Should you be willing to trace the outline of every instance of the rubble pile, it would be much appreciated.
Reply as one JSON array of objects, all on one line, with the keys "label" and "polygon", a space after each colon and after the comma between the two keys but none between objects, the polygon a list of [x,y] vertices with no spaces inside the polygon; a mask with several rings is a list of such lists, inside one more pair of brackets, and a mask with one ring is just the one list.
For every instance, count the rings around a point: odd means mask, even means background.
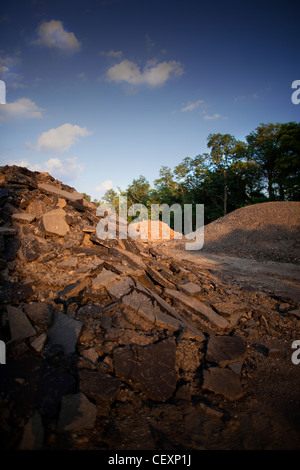
[{"label": "rubble pile", "polygon": [[183,237],[182,233],[177,232],[172,229],[165,223],[161,221],[144,220],[137,223],[132,223],[132,227],[140,233],[140,238],[150,240],[162,240],[166,239],[167,240],[182,239]]},{"label": "rubble pile", "polygon": [[[266,293],[223,284],[209,272],[184,259],[178,261],[164,256],[155,242],[126,239],[101,240],[97,237],[96,228],[99,218],[94,204],[87,201],[79,193],[44,173],[32,172],[24,168],[5,166],[0,169],[0,262],[1,272],[0,295],[0,339],[6,344],[6,363],[0,366],[0,440],[2,449],[161,449],[270,448],[295,446],[299,441],[299,427],[266,403],[268,384],[260,382],[279,368],[278,357],[288,374],[295,374],[295,367],[282,348],[289,347],[299,324],[299,305],[287,299],[279,299]],[[272,378],[269,387],[275,387]]]}]

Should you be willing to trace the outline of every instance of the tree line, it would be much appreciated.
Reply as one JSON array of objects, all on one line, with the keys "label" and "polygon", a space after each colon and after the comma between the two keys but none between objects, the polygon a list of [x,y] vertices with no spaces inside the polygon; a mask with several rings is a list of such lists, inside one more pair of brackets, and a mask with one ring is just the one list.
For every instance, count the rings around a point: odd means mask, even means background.
[{"label": "tree line", "polygon": [[180,204],[183,209],[185,204],[204,204],[205,210],[205,224],[210,222],[234,210],[247,205],[270,201],[294,201],[299,200],[300,192],[300,122],[261,124],[242,141],[229,134],[214,133],[209,135],[207,139],[207,147],[209,152],[190,157],[186,157],[173,169],[167,166],[162,166],[152,188],[145,176],[141,175],[132,181],[124,191],[119,187],[117,192],[113,188],[105,192],[102,202],[112,204],[118,211],[119,197],[126,196],[128,206],[135,204],[142,204],[150,210],[151,204]]}]

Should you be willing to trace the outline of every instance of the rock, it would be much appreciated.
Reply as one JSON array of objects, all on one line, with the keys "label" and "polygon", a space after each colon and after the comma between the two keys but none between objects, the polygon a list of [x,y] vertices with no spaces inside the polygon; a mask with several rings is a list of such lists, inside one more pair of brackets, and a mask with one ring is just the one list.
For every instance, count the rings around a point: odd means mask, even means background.
[{"label": "rock", "polygon": [[114,264],[106,262],[104,262],[104,267],[116,273],[116,274],[129,276],[132,275],[133,275],[137,276],[145,274],[143,270],[139,270],[135,268],[130,267],[130,266]]},{"label": "rock", "polygon": [[51,210],[51,206],[49,202],[49,200],[47,204],[47,200],[37,200],[35,199],[29,203],[25,211],[33,215],[36,219],[40,219],[44,213],[45,213]]},{"label": "rock", "polygon": [[[168,321],[173,322],[173,320],[177,320],[180,327],[186,330],[189,330],[190,337],[198,340],[199,341],[204,341],[205,337],[202,332],[201,332],[196,328],[189,322],[184,318],[173,308],[163,299],[153,291],[150,289],[145,287],[139,282],[135,279],[135,284],[137,289],[147,294],[147,296],[155,300],[160,309],[163,313],[167,314]],[[166,316],[160,316],[160,318],[166,320]]]},{"label": "rock", "polygon": [[78,258],[74,256],[75,257],[70,257],[65,259],[62,261],[56,264],[58,268],[67,269],[75,269],[77,266],[78,262]]},{"label": "rock", "polygon": [[36,331],[31,324],[25,313],[19,308],[12,306],[8,305],[7,308],[8,318],[11,335],[11,340],[19,339],[23,339],[34,336],[36,335]]},{"label": "rock", "polygon": [[83,324],[79,321],[75,320],[60,312],[56,312],[53,326],[51,328],[48,332],[49,346],[57,344],[62,346],[64,353],[67,355],[75,352],[77,341],[80,334],[81,330]]},{"label": "rock", "polygon": [[66,215],[63,209],[58,208],[50,211],[42,215],[42,219],[43,227],[46,233],[53,234],[64,237],[69,231],[69,225],[67,224],[65,219]]},{"label": "rock", "polygon": [[65,199],[59,198],[58,198],[56,206],[60,208],[64,208],[65,207],[67,203]]},{"label": "rock", "polygon": [[57,301],[65,301],[76,297],[80,294],[92,283],[91,279],[87,278],[82,281],[79,281],[73,284],[68,285],[63,291],[59,293],[57,297]]},{"label": "rock", "polygon": [[223,418],[224,414],[222,411],[216,410],[208,406],[203,403],[201,403],[196,407],[199,409],[205,413],[206,413],[208,417],[211,417],[220,420]]},{"label": "rock", "polygon": [[25,237],[22,241],[21,249],[23,257],[27,262],[31,262],[39,258],[39,257],[41,253],[40,245],[36,239],[34,238]]},{"label": "rock", "polygon": [[87,317],[98,318],[103,316],[103,313],[102,308],[97,305],[87,305],[80,307],[78,310],[78,317]]},{"label": "rock", "polygon": [[86,369],[82,369],[79,373],[80,388],[83,393],[92,400],[103,406],[111,405],[115,400],[116,396],[119,391],[121,384],[120,380],[116,378],[109,375],[105,375],[99,371],[95,371]]},{"label": "rock", "polygon": [[221,315],[229,316],[231,317],[238,312],[241,314],[241,312],[246,311],[250,308],[249,307],[246,303],[240,302],[237,303],[228,301],[226,302],[215,302],[213,305],[217,312]]},{"label": "rock", "polygon": [[32,287],[27,284],[22,284],[18,282],[2,282],[0,285],[0,303],[5,304],[13,302],[19,302],[29,300],[33,293]]},{"label": "rock", "polygon": [[[298,444],[296,428],[268,434],[267,429],[279,429],[266,406],[288,403],[296,409],[297,372],[295,367],[284,367],[293,352],[284,350],[297,329],[300,316],[298,301],[290,299],[288,293],[277,296],[277,291],[260,291],[250,285],[243,276],[237,281],[229,263],[223,271],[223,260],[201,261],[201,254],[188,255],[173,241],[143,243],[127,239],[99,240],[95,231],[98,223],[97,206],[47,174],[7,166],[0,169],[0,270],[0,335],[7,358],[5,366],[0,368],[0,422],[2,447],[21,448],[90,448],[109,449],[124,448],[189,449],[238,446],[245,448],[253,445],[253,439],[265,448]],[[274,385],[269,382],[274,376],[274,363],[282,380]],[[127,222],[119,221],[117,232],[127,233]],[[227,403],[241,397],[249,391],[249,396],[238,404]],[[234,417],[240,419],[240,430],[231,426]],[[289,378],[293,380],[294,387],[285,386]],[[52,229],[46,231],[47,220]],[[268,403],[263,402],[268,393]]]},{"label": "rock", "polygon": [[220,366],[224,367],[229,364],[235,362],[244,360],[246,355],[246,343],[241,337],[237,336],[213,336],[209,338],[206,354],[206,359],[209,361],[218,363]]},{"label": "rock", "polygon": [[107,291],[113,299],[115,299],[119,300],[124,296],[129,293],[131,289],[135,286],[133,279],[127,276],[105,287]]},{"label": "rock", "polygon": [[176,392],[176,394],[175,396],[176,400],[181,400],[190,402],[192,398],[192,395],[190,386],[186,385],[181,385]]},{"label": "rock", "polygon": [[41,450],[44,442],[44,429],[41,417],[39,413],[36,410],[33,415],[29,420],[26,425],[24,429],[23,436],[18,448],[20,450]]},{"label": "rock", "polygon": [[176,375],[175,366],[176,348],[175,341],[171,338],[146,346],[137,346],[118,348],[114,350],[113,354],[114,364],[117,376],[124,380],[131,380],[135,382],[149,398],[155,401],[164,402],[172,395],[176,387]]},{"label": "rock", "polygon": [[286,313],[291,309],[291,305],[290,304],[285,302],[286,303],[281,303],[279,306],[279,312],[282,313]]},{"label": "rock", "polygon": [[248,337],[249,339],[253,339],[257,337],[258,335],[258,330],[253,328],[246,328],[244,331]]},{"label": "rock", "polygon": [[26,304],[22,307],[31,321],[35,326],[42,330],[46,330],[51,324],[53,318],[51,305],[45,302],[31,302],[33,303]]},{"label": "rock", "polygon": [[35,219],[35,215],[28,213],[16,213],[12,214],[12,220],[15,220],[13,221],[18,222],[24,224],[28,224],[32,223]]},{"label": "rock", "polygon": [[47,339],[47,335],[44,333],[43,333],[31,342],[31,346],[39,353],[43,350]]},{"label": "rock", "polygon": [[185,294],[187,294],[193,296],[198,294],[202,291],[201,290],[200,286],[194,283],[190,282],[189,283],[181,284],[179,285],[179,289]]},{"label": "rock", "polygon": [[172,288],[175,286],[170,282],[157,271],[153,268],[151,266],[147,266],[146,271],[149,276],[156,282],[162,286],[164,287],[168,287]]},{"label": "rock", "polygon": [[76,192],[70,192],[63,190],[60,189],[55,186],[49,184],[43,183],[38,183],[38,188],[48,194],[52,194],[61,198],[73,201],[81,201],[83,198],[82,194],[80,194]]},{"label": "rock", "polygon": [[136,254],[129,251],[127,251],[123,249],[115,247],[111,247],[109,250],[110,254],[119,258],[126,260],[132,265],[137,267],[140,269],[144,270],[146,269],[146,265],[142,259],[141,258],[141,257]]},{"label": "rock", "polygon": [[216,367],[212,367],[208,369],[203,371],[203,380],[202,389],[210,391],[219,394],[232,401],[240,398],[243,396],[244,392],[239,379],[237,375],[232,370]]},{"label": "rock", "polygon": [[295,309],[297,310],[293,310],[289,311],[289,314],[294,316],[299,319],[300,319],[300,309]]},{"label": "rock", "polygon": [[123,304],[134,309],[138,313],[142,315],[148,320],[154,324],[156,319],[156,314],[158,314],[159,310],[157,306],[153,306],[153,304],[150,298],[143,294],[135,290],[122,298]]},{"label": "rock", "polygon": [[97,289],[105,287],[117,280],[120,276],[104,268],[102,270],[98,276],[92,281],[92,285],[93,289]]},{"label": "rock", "polygon": [[235,362],[228,365],[228,366],[232,371],[238,375],[241,375],[242,370],[243,366],[243,362],[239,361],[237,362]]},{"label": "rock", "polygon": [[75,378],[70,374],[62,371],[57,368],[49,365],[45,360],[38,371],[38,383],[37,390],[35,394],[35,406],[41,415],[45,424],[51,422],[54,418],[57,419],[57,415],[61,402],[63,396],[73,392],[75,388]]},{"label": "rock", "polygon": [[94,364],[96,364],[97,361],[99,357],[99,355],[95,349],[93,348],[89,348],[82,351],[81,355],[90,362]]},{"label": "rock", "polygon": [[171,331],[184,330],[182,329],[189,324],[182,319],[181,321],[176,318],[172,317],[160,309],[155,299],[152,299],[148,296],[135,290],[129,294],[124,296],[122,299],[123,304],[133,309],[140,315],[155,325],[161,328],[165,328]]},{"label": "rock", "polygon": [[57,425],[57,432],[71,432],[80,431],[86,429],[93,428],[96,420],[97,414],[97,409],[95,405],[89,401],[83,393],[79,392],[79,393],[72,395],[67,395],[62,398],[61,408]]},{"label": "rock", "polygon": [[270,348],[268,354],[269,357],[276,358],[282,358],[284,355],[282,351],[280,349],[276,348]]},{"label": "rock", "polygon": [[228,321],[224,318],[219,315],[209,307],[202,302],[198,301],[198,300],[185,295],[173,289],[165,289],[165,295],[170,297],[182,303],[193,310],[197,313],[200,314],[203,319],[211,324],[216,327],[222,329],[226,329],[229,325]]}]

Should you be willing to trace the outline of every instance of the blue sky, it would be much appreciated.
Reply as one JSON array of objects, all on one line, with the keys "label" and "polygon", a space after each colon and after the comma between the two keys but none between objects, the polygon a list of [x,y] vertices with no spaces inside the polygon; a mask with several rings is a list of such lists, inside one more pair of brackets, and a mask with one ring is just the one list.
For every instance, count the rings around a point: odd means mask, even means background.
[{"label": "blue sky", "polygon": [[300,121],[300,106],[292,103],[292,81],[300,80],[299,59],[300,6],[293,1],[201,1],[127,0],[19,1],[11,0],[0,4],[0,79],[6,83],[6,104],[0,104],[0,164],[19,164],[38,171],[46,171],[63,182],[99,200],[110,187],[124,189],[136,178],[143,174],[151,183],[158,177],[161,166],[175,167],[186,157],[192,157],[207,151],[207,137],[211,132],[229,133],[241,140],[261,123]]}]

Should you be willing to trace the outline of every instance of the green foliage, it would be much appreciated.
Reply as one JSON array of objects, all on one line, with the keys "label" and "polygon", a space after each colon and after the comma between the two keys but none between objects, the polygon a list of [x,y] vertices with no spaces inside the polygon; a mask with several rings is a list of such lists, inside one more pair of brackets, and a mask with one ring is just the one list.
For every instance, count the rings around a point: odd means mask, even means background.
[{"label": "green foliage", "polygon": [[85,193],[83,193],[83,198],[89,202],[91,201],[91,196],[90,196]]},{"label": "green foliage", "polygon": [[[289,122],[283,124],[275,123],[261,124],[246,137],[246,142],[239,141],[229,134],[209,134],[207,141],[209,152],[193,157],[186,157],[173,170],[166,166],[162,166],[152,188],[146,178],[141,175],[130,184],[124,192],[118,187],[118,193],[112,189],[108,190],[102,199],[107,203],[111,204],[118,210],[120,197],[126,196],[128,207],[134,204],[142,204],[147,208],[145,216],[150,215],[151,204],[169,204],[167,205],[180,204],[183,209],[185,204],[205,204],[205,224],[210,222],[236,209],[247,205],[274,200],[299,200],[300,196],[300,123]],[[173,226],[172,211],[171,213],[171,227]]]}]

